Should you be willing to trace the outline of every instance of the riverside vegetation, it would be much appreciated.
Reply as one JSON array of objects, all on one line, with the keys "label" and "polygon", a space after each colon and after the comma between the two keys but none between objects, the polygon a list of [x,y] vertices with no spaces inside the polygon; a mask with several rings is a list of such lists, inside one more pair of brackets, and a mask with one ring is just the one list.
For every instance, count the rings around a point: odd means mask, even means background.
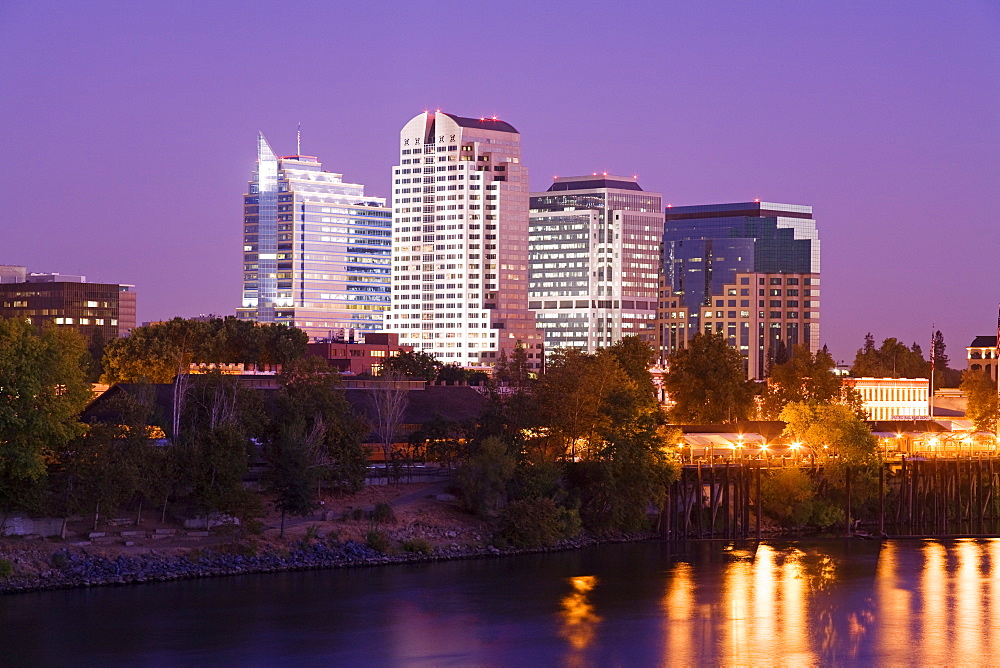
[{"label": "riverside vegetation", "polygon": [[[268,509],[279,514],[279,537],[284,536],[286,518],[310,516],[324,499],[349,498],[363,490],[369,453],[362,442],[373,427],[347,403],[339,375],[305,352],[305,336],[294,328],[254,325],[229,318],[206,323],[180,320],[136,329],[130,337],[111,342],[103,352],[104,381],[129,384],[110,401],[108,414],[83,425],[78,418],[89,397],[86,375],[95,369],[86,341],[64,328],[37,332],[19,320],[0,321],[0,384],[7,400],[0,407],[0,518],[15,512],[92,518],[95,532],[106,518],[124,515],[167,518],[197,515],[229,520],[227,548],[214,547],[206,573],[227,569],[238,557],[249,570],[455,556],[419,534],[393,540],[375,519],[363,539],[312,539],[292,547],[269,545],[256,555],[242,554],[239,545],[255,545]],[[528,372],[526,351],[519,345],[509,359],[502,353],[493,377],[488,380],[416,352],[389,359],[387,377],[484,381],[485,411],[475,423],[461,424],[440,415],[411,436],[408,449],[392,451],[386,474],[397,482],[405,460],[436,461],[453,472],[451,490],[459,507],[482,524],[483,543],[462,549],[474,554],[575,545],[581,541],[650,535],[667,489],[680,471],[675,448],[680,433],[671,423],[745,420],[761,409],[786,421],[796,439],[834,444],[827,475],[818,482],[802,473],[782,473],[769,482],[764,507],[778,523],[825,525],[836,520],[835,499],[838,487],[837,461],[868,467],[874,460],[874,440],[858,418],[852,397],[831,381],[832,358],[797,348],[775,364],[763,400],[753,400],[762,388],[743,379],[742,362],[721,336],[699,335],[670,361],[667,388],[676,402],[669,415],[660,408],[648,369],[654,352],[636,336],[590,355],[570,349],[551,352],[545,374],[535,379]],[[191,363],[218,361],[281,365],[280,388],[267,398],[223,374],[177,375]],[[119,555],[126,566],[105,566],[108,557],[74,554],[58,559],[64,565],[86,563],[101,571],[125,568],[126,579],[142,579],[129,564],[165,563],[163,558]],[[58,567],[47,577],[78,583],[92,580]],[[253,465],[264,464],[258,491],[244,485]],[[168,382],[170,416],[157,396]],[[399,426],[395,424],[378,425],[387,434]],[[18,578],[16,562],[7,581]]]}]

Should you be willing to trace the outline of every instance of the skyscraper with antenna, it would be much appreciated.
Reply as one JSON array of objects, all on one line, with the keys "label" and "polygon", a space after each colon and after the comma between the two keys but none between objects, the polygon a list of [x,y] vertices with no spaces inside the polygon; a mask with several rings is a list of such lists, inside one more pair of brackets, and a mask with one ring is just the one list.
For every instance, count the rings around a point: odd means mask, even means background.
[{"label": "skyscraper with antenna", "polygon": [[383,329],[383,315],[389,306],[391,237],[391,213],[384,198],[365,196],[363,185],[343,182],[342,174],[323,170],[318,158],[301,153],[301,123],[296,134],[297,154],[279,158],[261,133],[257,136],[257,164],[244,197],[243,248],[243,292],[237,316],[263,323],[282,323],[302,328],[312,340],[348,338]]}]

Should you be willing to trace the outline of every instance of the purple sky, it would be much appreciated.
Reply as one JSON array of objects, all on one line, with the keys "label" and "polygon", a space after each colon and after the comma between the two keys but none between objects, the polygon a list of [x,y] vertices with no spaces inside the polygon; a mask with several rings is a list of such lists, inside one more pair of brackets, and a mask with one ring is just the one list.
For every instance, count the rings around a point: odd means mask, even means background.
[{"label": "purple sky", "polygon": [[0,264],[26,264],[30,270],[85,274],[91,280],[137,284],[140,320],[234,311],[241,292],[241,199],[255,159],[255,133],[261,129],[279,154],[294,153],[296,122],[303,123],[303,150],[378,196],[387,196],[400,127],[415,114],[434,107],[466,116],[497,115],[520,129],[533,189],[545,189],[553,176],[605,171],[632,176],[676,205],[762,200],[813,205],[823,244],[822,337],[838,359],[851,359],[867,331],[927,345],[932,321],[944,332],[954,366],[963,366],[964,347],[975,334],[992,334],[998,295],[997,220],[1000,209],[1000,4],[994,0],[878,2],[412,2],[135,2],[0,0],[0,174],[8,192],[0,219]]}]

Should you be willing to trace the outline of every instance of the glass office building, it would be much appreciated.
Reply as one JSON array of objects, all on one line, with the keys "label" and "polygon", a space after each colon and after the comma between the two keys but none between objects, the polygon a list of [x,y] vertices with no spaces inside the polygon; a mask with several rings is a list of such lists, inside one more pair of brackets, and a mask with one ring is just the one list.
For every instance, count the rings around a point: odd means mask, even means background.
[{"label": "glass office building", "polygon": [[590,352],[612,345],[625,336],[636,335],[652,345],[656,344],[654,321],[656,313],[659,245],[664,220],[659,193],[643,191],[634,178],[602,175],[558,178],[546,192],[532,193],[529,233],[529,305],[546,337],[548,347],[578,348]]},{"label": "glass office building", "polygon": [[[662,249],[665,286],[670,292],[670,301],[688,310],[688,336],[700,331],[721,332],[748,357],[748,373],[751,378],[761,378],[777,349],[788,350],[795,344],[806,344],[815,353],[819,347],[818,289],[820,272],[820,243],[811,206],[756,202],[666,208]],[[737,276],[742,280],[765,281],[765,285],[750,286],[737,285]],[[785,286],[782,276],[796,282]],[[725,325],[721,324],[719,313],[725,313]],[[744,325],[754,330],[752,334],[743,331]],[[799,292],[808,293],[809,300],[804,300]],[[789,307],[785,300],[790,295],[793,306]],[[748,290],[759,294],[741,294]],[[810,306],[800,308],[799,301]],[[745,309],[750,316],[741,317]]]},{"label": "glass office building", "polygon": [[383,317],[390,303],[391,239],[391,212],[383,198],[366,196],[362,185],[343,182],[341,174],[324,171],[316,157],[301,155],[277,157],[262,134],[258,138],[258,161],[244,199],[244,274],[242,304],[237,310],[238,317],[264,323],[283,323],[303,329],[313,341],[341,339],[383,329]]},{"label": "glass office building", "polygon": [[393,168],[393,227],[392,310],[386,327],[399,333],[400,345],[410,345],[449,364],[489,370],[505,355],[509,357],[519,341],[527,350],[529,369],[541,370],[544,341],[528,304],[528,175],[520,157],[520,135],[511,124],[492,118],[467,118],[441,112],[425,112],[408,121],[399,135],[399,164]]}]

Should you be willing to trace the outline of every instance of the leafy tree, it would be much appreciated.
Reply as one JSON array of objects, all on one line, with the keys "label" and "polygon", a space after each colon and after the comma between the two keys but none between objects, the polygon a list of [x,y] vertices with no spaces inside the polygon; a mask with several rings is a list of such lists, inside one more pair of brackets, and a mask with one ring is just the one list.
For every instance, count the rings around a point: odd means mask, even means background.
[{"label": "leafy tree", "polygon": [[642,394],[648,396],[651,401],[656,401],[656,389],[649,370],[655,359],[656,355],[654,349],[637,336],[633,335],[624,337],[610,347],[608,351],[628,377],[635,383]]},{"label": "leafy tree", "polygon": [[489,437],[471,448],[471,456],[456,472],[456,482],[466,509],[483,517],[490,517],[506,503],[507,487],[514,475],[516,460],[506,444],[497,437]]},{"label": "leafy tree", "polygon": [[545,375],[539,379],[534,396],[534,405],[538,412],[538,423],[543,427],[554,455],[568,454],[571,460],[581,456],[595,441],[600,427],[608,418],[602,410],[608,396],[615,384],[627,380],[613,355],[605,351],[593,356],[575,349],[558,349],[552,352]]},{"label": "leafy tree", "polygon": [[431,355],[422,351],[402,351],[398,355],[390,357],[385,360],[384,369],[409,378],[417,378],[432,382],[437,378],[440,368],[444,365]]},{"label": "leafy tree", "polygon": [[849,406],[841,404],[813,404],[801,402],[793,402],[786,405],[778,418],[786,424],[784,435],[811,447],[819,459],[825,459],[836,455],[840,462],[852,465],[870,464],[877,459],[877,440],[866,423],[855,414]]},{"label": "leafy tree", "polygon": [[178,449],[178,487],[207,515],[221,514],[235,517],[245,524],[260,516],[262,512],[259,496],[244,488],[243,480],[255,455],[254,441],[263,435],[266,423],[260,396],[240,386],[237,378],[218,374],[207,374],[197,378],[190,389],[184,412],[184,427],[179,438],[175,438],[175,445]]},{"label": "leafy tree", "polygon": [[0,510],[8,510],[18,503],[33,497],[35,484],[40,483],[46,474],[46,459],[84,431],[77,418],[90,396],[90,389],[84,378],[85,341],[76,331],[54,327],[47,328],[39,335],[26,320],[0,318]]},{"label": "leafy tree", "polygon": [[519,548],[530,548],[554,545],[562,539],[571,538],[578,534],[581,528],[579,515],[576,510],[559,506],[549,497],[534,497],[517,500],[506,506],[499,514],[495,536],[498,541]]},{"label": "leafy tree", "polygon": [[729,346],[722,335],[698,333],[690,341],[688,347],[674,352],[668,360],[668,372],[665,379],[665,386],[673,406],[669,411],[670,421],[680,424],[714,423],[731,422],[746,419],[751,412],[753,400],[753,384],[746,380],[742,355],[735,349]]},{"label": "leafy tree", "polygon": [[265,488],[274,495],[273,504],[281,513],[279,536],[284,537],[286,515],[305,516],[314,510],[317,506],[313,483],[319,472],[315,464],[322,434],[316,430],[308,432],[304,418],[298,415],[293,421],[284,423],[265,451],[267,469],[264,478]]},{"label": "leafy tree", "polygon": [[966,416],[973,421],[978,431],[996,432],[998,418],[1000,418],[1000,404],[997,385],[985,372],[969,370],[963,374],[960,388],[967,398]]},{"label": "leafy tree", "polygon": [[787,362],[774,365],[762,398],[761,411],[765,419],[776,419],[785,405],[791,402],[826,403],[840,401],[842,394],[842,381],[833,372],[837,365],[825,347],[813,355],[805,345],[795,345],[790,358]]},{"label": "leafy tree", "polygon": [[345,398],[340,374],[330,369],[322,358],[307,356],[287,364],[281,378],[282,385],[279,390],[276,403],[276,422],[301,420],[307,433],[316,433],[315,464],[320,470],[319,479],[328,483],[335,493],[355,493],[363,487],[368,454],[360,441],[370,428],[361,416],[357,415]]},{"label": "leafy tree", "polygon": [[260,324],[230,317],[223,319],[213,319],[207,322],[177,318],[167,322],[135,328],[130,336],[113,340],[105,347],[103,382],[145,382],[162,383],[171,382],[175,375],[192,363],[207,363],[283,365],[306,354],[308,339],[307,335],[299,329],[280,324]]},{"label": "leafy tree", "polygon": [[926,377],[929,373],[929,364],[924,360],[921,348],[916,342],[909,348],[895,338],[888,338],[876,349],[871,333],[868,333],[862,348],[857,351],[854,363],[851,369],[851,375],[857,377],[894,378],[915,378]]}]

